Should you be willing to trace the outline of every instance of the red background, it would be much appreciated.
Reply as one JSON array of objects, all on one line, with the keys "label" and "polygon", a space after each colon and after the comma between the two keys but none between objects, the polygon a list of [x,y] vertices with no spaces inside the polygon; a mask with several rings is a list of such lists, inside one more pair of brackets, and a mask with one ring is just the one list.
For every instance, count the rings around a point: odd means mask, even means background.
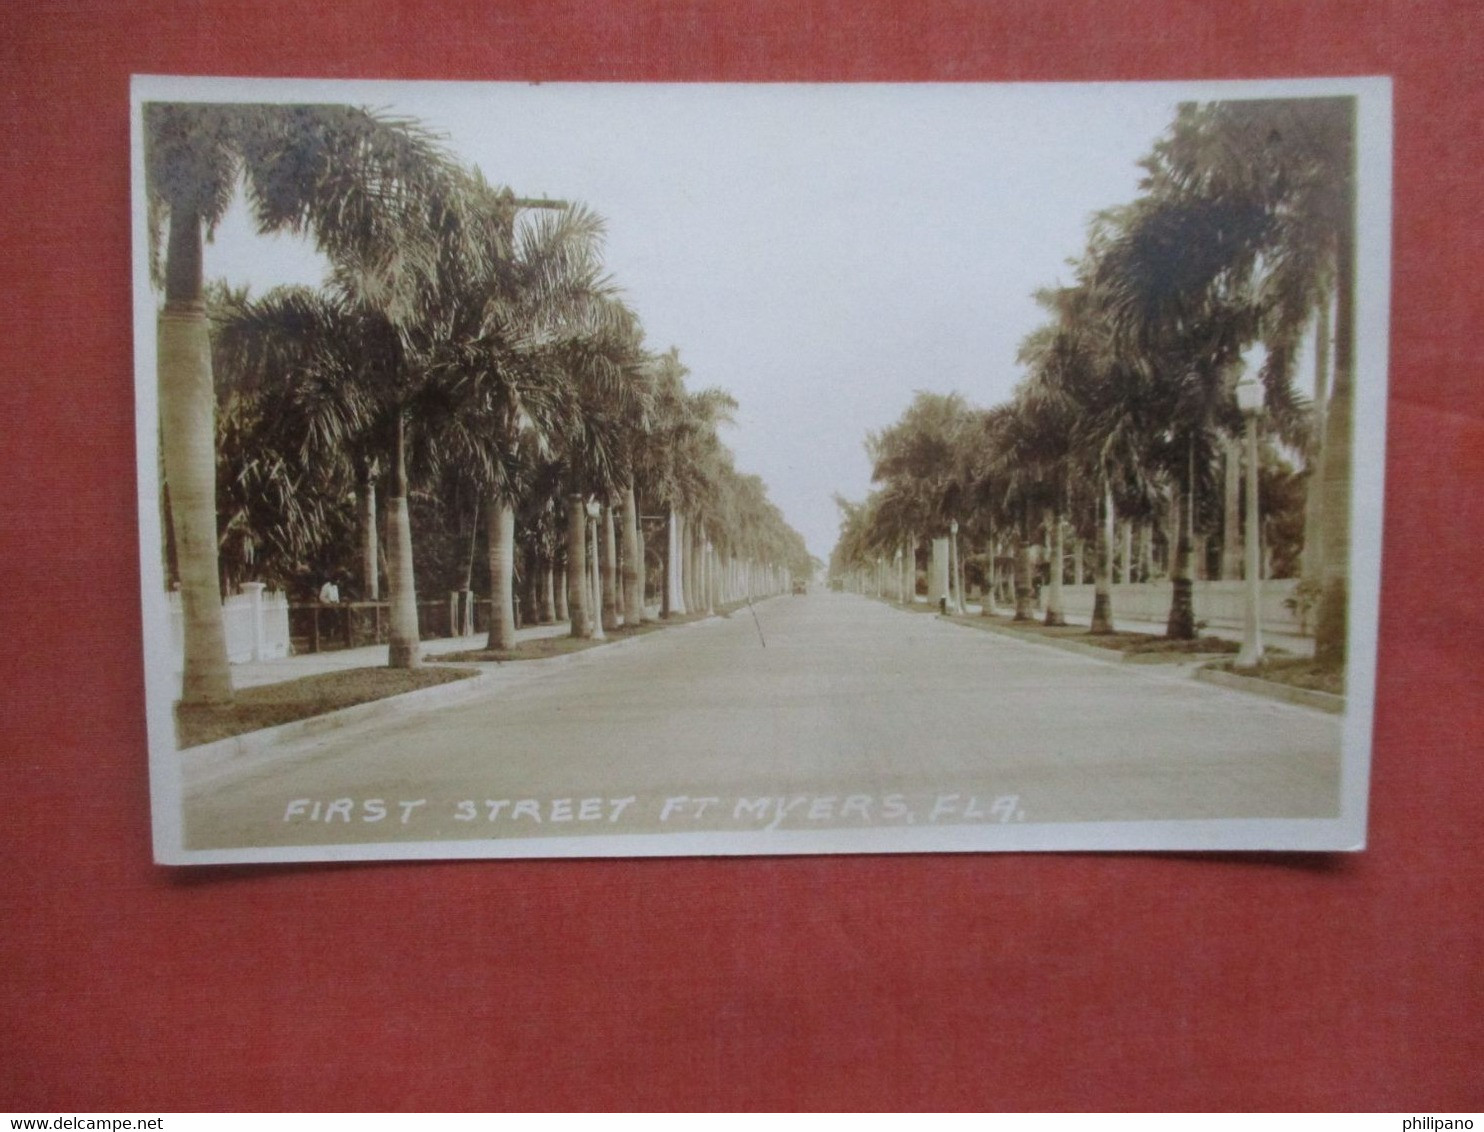
[{"label": "red background", "polygon": [[[0,1109],[970,1106],[996,1108],[1479,1108],[1484,1093],[1481,936],[1480,607],[1476,599],[1484,464],[1484,384],[1479,379],[1484,213],[1480,136],[1481,10],[1476,3],[959,2],[605,3],[600,0],[132,3],[9,4],[0,18],[0,220],[4,297],[0,302],[0,621],[11,644],[0,651],[0,900]],[[168,870],[150,864],[137,588],[129,257],[128,78],[132,72],[325,77],[614,80],[1024,80],[1394,75],[1397,176],[1385,563],[1370,850],[1353,857],[1083,855],[427,864]]]}]

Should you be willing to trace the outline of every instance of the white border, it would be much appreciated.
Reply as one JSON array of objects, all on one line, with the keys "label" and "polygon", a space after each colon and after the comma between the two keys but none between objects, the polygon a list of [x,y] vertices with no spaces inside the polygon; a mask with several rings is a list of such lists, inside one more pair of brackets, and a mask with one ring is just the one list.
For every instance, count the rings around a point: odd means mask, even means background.
[{"label": "white border", "polygon": [[[136,418],[144,668],[155,861],[166,865],[456,858],[549,858],[1013,851],[1329,851],[1362,849],[1365,843],[1379,616],[1389,315],[1392,176],[1392,81],[1385,77],[1137,83],[988,84],[1008,88],[1076,88],[1094,96],[1099,88],[1141,87],[1168,93],[1173,101],[1354,95],[1357,99],[1357,279],[1348,663],[1341,768],[1341,816],[1334,820],[1201,820],[839,829],[406,842],[187,851],[182,844],[182,781],[174,738],[167,607],[160,550],[155,302],[149,279],[141,105],[147,101],[344,102],[383,105],[394,102],[398,89],[484,86],[493,90],[527,84],[258,79],[134,76],[131,82],[131,162]],[[668,84],[677,91],[713,84]]]}]

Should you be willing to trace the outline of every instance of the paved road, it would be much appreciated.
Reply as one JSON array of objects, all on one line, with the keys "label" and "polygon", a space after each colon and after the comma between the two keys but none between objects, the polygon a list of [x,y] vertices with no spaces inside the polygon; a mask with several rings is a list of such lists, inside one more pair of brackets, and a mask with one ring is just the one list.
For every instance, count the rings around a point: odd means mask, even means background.
[{"label": "paved road", "polygon": [[352,728],[207,773],[185,757],[186,845],[194,848],[659,832],[851,829],[865,825],[1096,821],[1232,817],[1296,818],[1334,816],[1338,809],[1340,720],[1330,715],[1212,687],[1160,666],[1119,666],[958,626],[854,596],[825,594],[780,598],[734,614],[549,662],[501,667],[502,685],[475,701]]}]

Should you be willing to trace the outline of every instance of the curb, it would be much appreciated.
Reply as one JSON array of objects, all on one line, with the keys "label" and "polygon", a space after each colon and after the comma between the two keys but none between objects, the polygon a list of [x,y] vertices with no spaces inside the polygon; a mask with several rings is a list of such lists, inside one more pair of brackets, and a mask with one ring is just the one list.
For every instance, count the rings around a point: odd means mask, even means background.
[{"label": "curb", "polygon": [[1197,680],[1218,686],[1335,714],[1344,714],[1346,707],[1346,697],[1335,694],[1288,685],[1209,668],[1197,668],[1193,674]]}]

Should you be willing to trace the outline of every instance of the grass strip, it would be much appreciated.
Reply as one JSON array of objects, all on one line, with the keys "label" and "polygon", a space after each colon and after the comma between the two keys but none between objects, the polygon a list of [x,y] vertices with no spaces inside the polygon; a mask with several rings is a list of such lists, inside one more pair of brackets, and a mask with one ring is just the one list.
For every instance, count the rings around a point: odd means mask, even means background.
[{"label": "grass strip", "polygon": [[1239,667],[1230,661],[1214,662],[1207,667],[1241,676],[1341,696],[1345,695],[1344,665],[1325,665],[1311,659],[1268,655],[1255,667]]},{"label": "grass strip", "polygon": [[1030,620],[1016,621],[1012,618],[999,616],[986,617],[970,615],[949,617],[955,623],[986,630],[1005,630],[1031,638],[1066,640],[1115,652],[1144,663],[1182,662],[1197,657],[1235,653],[1239,651],[1239,643],[1207,634],[1191,640],[1177,640],[1145,633],[1121,631],[1093,635],[1085,625],[1046,626],[1043,622]]},{"label": "grass strip", "polygon": [[544,659],[576,653],[625,639],[645,635],[673,625],[699,619],[705,614],[643,623],[636,626],[628,625],[605,631],[605,637],[601,639],[564,636],[544,637],[518,642],[514,648],[506,650],[477,649],[442,655],[440,659],[453,662],[501,663]]},{"label": "grass strip", "polygon": [[183,749],[244,733],[324,714],[340,709],[471,677],[473,670],[426,666],[413,669],[361,668],[312,675],[237,691],[234,702],[226,705],[174,705],[178,746]]}]

